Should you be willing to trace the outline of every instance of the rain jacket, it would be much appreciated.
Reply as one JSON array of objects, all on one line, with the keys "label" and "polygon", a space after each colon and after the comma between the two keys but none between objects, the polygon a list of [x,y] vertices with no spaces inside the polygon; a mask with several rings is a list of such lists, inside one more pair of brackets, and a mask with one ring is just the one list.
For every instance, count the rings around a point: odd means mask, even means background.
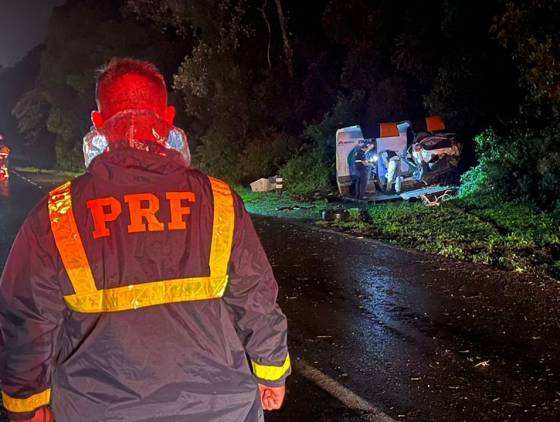
[{"label": "rain jacket", "polygon": [[258,421],[263,417],[256,383],[279,387],[290,373],[286,319],[276,303],[278,286],[250,218],[240,198],[225,183],[183,166],[171,153],[163,156],[139,150],[117,149],[94,158],[86,173],[52,192],[33,209],[17,235],[0,281],[0,320],[1,336],[0,377],[4,406],[13,414],[22,416],[49,402],[57,422],[115,421]]}]

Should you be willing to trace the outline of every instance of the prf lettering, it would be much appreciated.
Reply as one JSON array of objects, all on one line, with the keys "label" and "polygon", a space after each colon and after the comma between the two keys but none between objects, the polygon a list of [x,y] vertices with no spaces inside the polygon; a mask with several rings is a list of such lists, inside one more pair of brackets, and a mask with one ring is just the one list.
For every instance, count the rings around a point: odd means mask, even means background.
[{"label": "prf lettering", "polygon": [[[124,196],[124,202],[128,210],[129,222],[127,229],[128,233],[153,232],[160,232],[166,230],[187,230],[187,224],[184,217],[191,214],[190,204],[196,202],[195,194],[191,192],[166,192],[166,199],[169,205],[170,215],[170,221],[164,222],[159,220],[157,214],[160,209],[160,199],[152,193],[129,194]],[[123,204],[114,197],[103,197],[87,201],[86,206],[91,212],[94,224],[93,238],[96,239],[110,236],[110,230],[107,226],[107,223],[115,221],[121,216],[123,209]]]}]

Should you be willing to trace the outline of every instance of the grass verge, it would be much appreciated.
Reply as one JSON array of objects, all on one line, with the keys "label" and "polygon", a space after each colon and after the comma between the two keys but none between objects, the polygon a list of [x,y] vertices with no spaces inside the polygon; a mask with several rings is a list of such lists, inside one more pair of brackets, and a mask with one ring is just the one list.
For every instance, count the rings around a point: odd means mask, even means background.
[{"label": "grass verge", "polygon": [[40,174],[58,176],[71,178],[76,177],[84,173],[82,172],[63,171],[59,170],[47,169],[42,169],[34,167],[28,166],[23,167],[16,167],[15,170],[22,173],[35,174]]},{"label": "grass verge", "polygon": [[387,203],[359,208],[347,208],[348,218],[344,221],[328,222],[320,220],[322,212],[332,206],[325,201],[305,202],[274,193],[253,193],[246,189],[238,189],[249,211],[254,214],[281,217],[314,219],[318,225],[362,236],[374,238],[393,244],[455,259],[484,264],[511,271],[540,273],[560,280],[560,212],[546,213],[528,204],[505,203],[494,197],[474,196],[444,202],[441,206],[429,208],[418,202]]},{"label": "grass verge", "polygon": [[338,229],[376,238],[391,243],[451,258],[485,264],[511,271],[540,273],[560,279],[560,215],[556,213],[545,213],[527,204],[504,203],[495,198],[472,198],[456,199],[444,203],[438,207],[428,208],[420,203],[401,203],[370,206],[365,213],[355,213],[346,221],[331,224]]},{"label": "grass verge", "polygon": [[300,219],[316,220],[321,218],[321,213],[328,207],[327,200],[303,201],[297,200],[285,193],[279,194],[272,192],[253,192],[249,189],[241,187],[236,187],[236,191],[242,198],[248,211],[253,214],[278,217]]},{"label": "grass verge", "polygon": [[83,173],[64,171],[39,169],[34,167],[17,167],[13,169],[19,174],[31,180],[43,188],[47,189],[51,189],[61,184],[78,176]]}]

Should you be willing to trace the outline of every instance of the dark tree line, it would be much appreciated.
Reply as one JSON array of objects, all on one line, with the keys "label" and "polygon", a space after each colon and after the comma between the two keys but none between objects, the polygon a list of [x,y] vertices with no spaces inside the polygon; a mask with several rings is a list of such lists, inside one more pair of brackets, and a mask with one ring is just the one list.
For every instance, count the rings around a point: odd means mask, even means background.
[{"label": "dark tree line", "polygon": [[[340,127],[359,123],[371,137],[379,122],[421,118],[429,114],[440,114],[465,142],[467,163],[474,163],[474,135],[485,133],[478,140],[479,167],[467,177],[469,184],[498,190],[510,198],[530,199],[552,207],[559,196],[560,166],[558,128],[560,45],[556,24],[560,21],[559,0],[492,0],[477,2],[465,0],[355,0],[351,1],[329,0],[73,0],[55,10],[41,55],[38,74],[32,87],[21,92],[13,108],[24,145],[50,147],[60,168],[79,168],[81,135],[88,129],[89,110],[93,108],[93,70],[113,55],[129,55],[154,61],[167,76],[174,100],[181,110],[180,123],[187,130],[197,164],[212,173],[235,182],[246,182],[281,171],[294,192],[304,193],[328,188],[333,181],[334,133]],[[0,89],[6,83],[0,72]]]}]

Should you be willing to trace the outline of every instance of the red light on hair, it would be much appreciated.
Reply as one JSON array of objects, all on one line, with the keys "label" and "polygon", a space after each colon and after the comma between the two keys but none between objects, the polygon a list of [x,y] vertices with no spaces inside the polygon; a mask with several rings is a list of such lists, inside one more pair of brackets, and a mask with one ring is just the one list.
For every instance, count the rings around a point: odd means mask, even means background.
[{"label": "red light on hair", "polygon": [[128,58],[117,58],[111,60],[106,67],[100,70],[97,80],[97,88],[96,92],[99,109],[105,119],[125,110],[150,110],[163,117],[167,103],[167,94],[165,82],[161,74],[153,64],[146,62]]}]

